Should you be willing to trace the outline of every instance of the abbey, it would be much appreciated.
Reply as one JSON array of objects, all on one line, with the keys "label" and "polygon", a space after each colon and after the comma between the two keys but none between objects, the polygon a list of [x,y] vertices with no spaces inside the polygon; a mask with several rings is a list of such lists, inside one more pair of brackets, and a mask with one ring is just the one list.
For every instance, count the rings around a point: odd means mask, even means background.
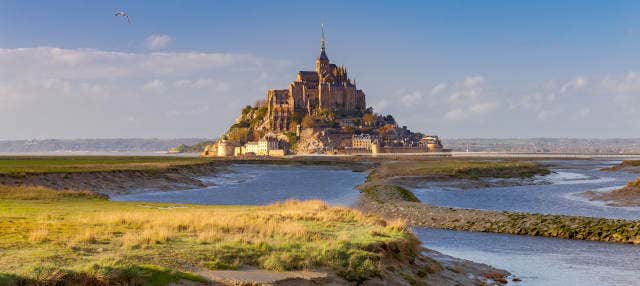
[{"label": "abbey", "polygon": [[361,116],[366,109],[365,93],[361,90],[357,89],[355,81],[349,79],[346,68],[330,63],[325,48],[324,30],[322,33],[320,54],[316,60],[315,71],[299,71],[295,81],[290,84],[288,89],[267,91],[268,127],[273,132],[284,132],[296,127],[291,124],[300,121],[304,115],[311,115],[317,110],[328,110],[339,116]]},{"label": "abbey", "polygon": [[437,136],[413,132],[405,126],[399,126],[393,116],[375,113],[372,107],[367,107],[365,93],[356,87],[356,82],[348,77],[346,68],[331,63],[325,49],[324,28],[322,30],[320,53],[316,61],[314,71],[299,71],[294,81],[290,83],[288,89],[268,90],[266,99],[244,107],[240,115],[216,143],[207,146],[201,156],[243,157],[248,156],[284,156],[290,154],[357,154],[444,152],[441,142]]}]

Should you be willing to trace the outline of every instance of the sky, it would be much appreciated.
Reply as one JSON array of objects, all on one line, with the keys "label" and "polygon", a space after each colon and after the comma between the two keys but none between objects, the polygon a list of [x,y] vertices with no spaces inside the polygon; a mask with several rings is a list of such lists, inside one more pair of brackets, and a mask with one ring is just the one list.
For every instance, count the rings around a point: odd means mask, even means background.
[{"label": "sky", "polygon": [[[0,0],[0,139],[89,138],[142,138],[216,137],[223,133],[239,114],[242,107],[265,97],[267,89],[286,89],[298,70],[313,70],[320,44],[320,22],[325,24],[328,56],[333,63],[345,65],[367,96],[367,104],[377,112],[394,115],[397,121],[413,130],[448,138],[475,137],[509,138],[518,137],[575,137],[598,138],[640,137],[640,1],[251,1],[24,1]],[[113,13],[123,10],[132,18],[132,24]]]}]

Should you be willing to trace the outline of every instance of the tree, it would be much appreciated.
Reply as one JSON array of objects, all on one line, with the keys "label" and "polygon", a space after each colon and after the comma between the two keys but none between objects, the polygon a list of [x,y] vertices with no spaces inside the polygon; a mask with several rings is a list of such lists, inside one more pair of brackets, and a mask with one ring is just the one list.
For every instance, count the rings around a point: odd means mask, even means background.
[{"label": "tree", "polygon": [[365,113],[362,118],[363,124],[365,126],[370,127],[374,125],[376,120],[372,113]]},{"label": "tree", "polygon": [[244,143],[248,141],[249,132],[249,128],[232,128],[227,134],[228,139],[232,141],[237,141],[241,143]]},{"label": "tree", "polygon": [[391,138],[388,137],[395,137],[395,126],[391,124],[386,124],[378,129],[378,134],[380,138],[386,141]]},{"label": "tree", "polygon": [[306,115],[303,119],[301,123],[302,128],[312,128],[315,126],[315,122],[312,116]]},{"label": "tree", "polygon": [[393,116],[391,115],[386,115],[384,118],[385,123],[390,124],[395,124],[396,122]]},{"label": "tree", "polygon": [[243,117],[250,113],[253,109],[253,107],[249,105],[246,105],[242,110],[242,115]]},{"label": "tree", "polygon": [[335,113],[328,109],[321,108],[323,109],[316,109],[313,114],[313,118],[317,121],[319,121],[324,126],[330,127],[334,126],[336,117]]}]

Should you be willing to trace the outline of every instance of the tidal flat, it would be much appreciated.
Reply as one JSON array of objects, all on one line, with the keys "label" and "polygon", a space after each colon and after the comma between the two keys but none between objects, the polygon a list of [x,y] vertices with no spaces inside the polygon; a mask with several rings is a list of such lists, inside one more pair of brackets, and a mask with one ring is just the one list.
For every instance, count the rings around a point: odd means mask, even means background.
[{"label": "tidal flat", "polygon": [[[89,170],[85,172],[56,172],[3,175],[14,182],[0,193],[0,203],[11,207],[3,236],[20,235],[21,243],[5,247],[11,255],[0,260],[13,268],[2,269],[4,281],[19,281],[36,284],[49,279],[103,283],[128,277],[147,285],[166,285],[191,278],[204,281],[241,280],[258,273],[284,279],[297,279],[301,283],[328,283],[376,285],[380,283],[399,285],[457,285],[500,284],[523,279],[522,285],[544,281],[569,281],[507,263],[494,254],[494,260],[477,260],[514,271],[510,273],[490,266],[452,258],[449,253],[474,261],[478,258],[456,248],[458,244],[444,245],[423,236],[423,226],[479,232],[510,233],[573,239],[566,242],[572,246],[575,239],[584,239],[633,243],[638,237],[638,221],[592,217],[560,216],[556,214],[514,213],[490,210],[507,204],[487,204],[487,209],[481,209],[483,201],[477,198],[499,192],[525,198],[549,187],[548,197],[571,190],[618,183],[589,174],[603,163],[589,161],[555,162],[522,159],[444,158],[399,156],[391,158],[322,156],[278,159],[181,161],[182,165],[165,167],[161,164],[142,170]],[[276,229],[270,233],[244,224],[234,231],[230,225],[216,224],[209,243],[198,224],[217,217],[263,219],[256,215],[268,211]],[[460,181],[481,182],[507,180],[516,184],[474,185],[470,188],[459,188],[454,184],[449,189],[432,192],[412,188]],[[339,249],[349,254],[319,262],[311,258],[317,255],[318,246],[328,251],[327,241],[340,241],[345,239]],[[342,229],[333,221],[324,221],[327,212],[335,209],[367,218],[346,223]],[[478,209],[442,206],[438,199],[450,194],[459,197],[452,202],[477,202]],[[300,224],[304,227],[302,233],[320,234],[323,242],[310,237],[279,233],[280,229]],[[99,188],[80,191],[73,184],[62,185],[65,176],[76,182],[101,182]],[[103,221],[102,214],[112,216],[134,213],[133,220]],[[29,255],[13,247],[26,245],[46,264],[28,259]],[[57,184],[60,188],[27,187],[19,182]],[[289,208],[306,213],[301,220],[286,218]],[[614,266],[605,275],[624,275],[627,268],[637,267],[632,263],[622,270]],[[348,256],[357,252],[371,258],[375,267],[365,260]],[[24,255],[27,267],[17,269],[17,260]],[[77,161],[82,165],[92,160],[94,165],[100,165],[95,157]],[[13,215],[21,206],[33,212]],[[138,159],[106,158],[121,163]],[[534,206],[523,199],[518,205],[522,207]],[[258,248],[255,241],[262,242],[270,247]],[[378,233],[377,227],[396,234]],[[344,231],[361,229],[343,237]],[[288,199],[311,200],[282,203]],[[491,242],[487,241],[486,251],[491,251]],[[536,180],[547,180],[545,184],[536,184]],[[364,240],[372,244],[350,243]],[[443,253],[430,250],[430,244]],[[359,264],[354,271],[344,270]],[[185,178],[197,183],[185,184]],[[552,239],[544,245],[556,245]],[[79,169],[71,164],[65,168]],[[66,234],[58,237],[56,230]],[[618,212],[629,212],[611,207]]]},{"label": "tidal flat", "polygon": [[[148,180],[137,181],[137,177],[161,174],[165,176],[178,172],[200,182],[212,181],[219,184],[220,175],[229,172],[229,162],[180,161],[181,166],[154,165],[143,170],[131,169],[129,163],[122,171],[113,166],[98,171],[102,158],[87,158],[61,168],[45,168],[46,172],[34,171],[5,174],[14,184],[0,187],[0,198],[2,222],[1,231],[3,256],[0,260],[0,285],[44,285],[48,284],[91,285],[131,284],[142,285],[171,285],[176,283],[234,283],[242,281],[258,284],[266,281],[244,281],[258,273],[264,278],[283,274],[282,281],[297,281],[301,283],[350,285],[354,284],[373,285],[389,284],[398,285],[474,285],[480,283],[501,284],[507,281],[508,272],[485,265],[457,259],[423,248],[402,220],[388,220],[345,207],[332,207],[319,200],[302,201],[266,202],[259,206],[222,206],[145,202],[115,202],[106,199],[115,192],[105,194],[92,190],[77,190],[66,186],[56,189],[33,185],[21,185],[20,182],[38,183],[30,178],[41,176],[49,184],[80,173],[86,179],[99,178],[110,181],[109,187],[127,188],[127,181],[119,182],[116,173],[144,185]],[[215,172],[204,176],[197,172],[189,173],[183,172],[204,165],[214,167]],[[308,164],[291,164],[288,168],[319,168]],[[129,158],[104,158],[108,162],[128,162]],[[330,166],[337,172],[353,172],[339,166]],[[68,163],[73,158],[54,158]],[[364,179],[364,173],[358,173],[359,183]],[[22,161],[14,169],[25,169]],[[86,169],[67,173],[68,169]],[[303,178],[299,175],[284,179]],[[153,184],[143,192],[158,186]]]}]

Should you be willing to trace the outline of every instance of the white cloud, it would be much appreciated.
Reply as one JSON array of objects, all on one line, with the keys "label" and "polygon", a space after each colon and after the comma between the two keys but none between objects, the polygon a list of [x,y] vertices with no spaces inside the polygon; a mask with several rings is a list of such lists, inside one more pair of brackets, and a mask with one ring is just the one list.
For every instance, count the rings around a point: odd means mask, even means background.
[{"label": "white cloud", "polygon": [[574,79],[570,81],[565,83],[560,89],[560,93],[566,93],[569,91],[576,90],[580,89],[584,87],[588,84],[588,80],[581,76],[579,76]]},{"label": "white cloud", "polygon": [[484,77],[482,76],[469,76],[471,77],[466,77],[462,83],[463,86],[468,87],[473,87],[483,83],[484,81]]},{"label": "white cloud", "polygon": [[413,91],[402,96],[400,100],[404,105],[410,105],[414,104],[422,99],[423,95],[421,92],[417,91]]},{"label": "white cloud", "polygon": [[199,52],[169,53],[130,53],[85,49],[66,49],[46,47],[32,48],[0,49],[0,129],[4,138],[148,137],[171,137],[218,136],[237,115],[238,109],[250,102],[264,98],[267,87],[285,86],[292,73],[287,62],[256,57],[248,54],[207,53]]},{"label": "white cloud", "polygon": [[507,137],[557,136],[562,137],[570,136],[587,137],[637,136],[640,132],[640,73],[631,71],[627,73],[601,76],[576,76],[565,79],[551,79],[547,81],[512,84],[503,82],[499,84],[479,75],[463,77],[457,81],[443,82],[428,86],[407,90],[405,86],[397,95],[399,104],[387,104],[384,111],[393,114],[403,124],[420,131],[438,133],[444,136]]},{"label": "white cloud", "polygon": [[432,88],[430,93],[433,95],[435,95],[439,94],[447,89],[448,85],[445,83],[441,83],[436,85]]},{"label": "white cloud", "polygon": [[602,80],[602,86],[606,92],[613,93],[640,93],[640,73],[631,71],[622,76],[608,76]]},{"label": "white cloud", "polygon": [[215,78],[200,78],[196,79],[184,79],[172,82],[174,87],[187,88],[204,89],[208,88],[212,88],[219,91],[227,91],[231,88],[229,83],[219,79]]},{"label": "white cloud", "polygon": [[142,90],[146,92],[155,93],[162,93],[166,91],[167,89],[163,81],[156,79],[153,80],[146,83],[142,86]]},{"label": "white cloud", "polygon": [[148,49],[153,50],[157,50],[165,48],[171,43],[175,40],[171,37],[167,35],[163,34],[153,34],[145,39],[145,44]]},{"label": "white cloud", "polygon": [[496,110],[498,106],[498,102],[480,102],[482,103],[475,104],[470,107],[470,111],[474,112],[475,113],[482,114],[492,112]]},{"label": "white cloud", "polygon": [[460,109],[455,109],[447,112],[444,116],[446,119],[453,120],[462,120],[467,118],[468,116],[468,115],[464,110]]}]

